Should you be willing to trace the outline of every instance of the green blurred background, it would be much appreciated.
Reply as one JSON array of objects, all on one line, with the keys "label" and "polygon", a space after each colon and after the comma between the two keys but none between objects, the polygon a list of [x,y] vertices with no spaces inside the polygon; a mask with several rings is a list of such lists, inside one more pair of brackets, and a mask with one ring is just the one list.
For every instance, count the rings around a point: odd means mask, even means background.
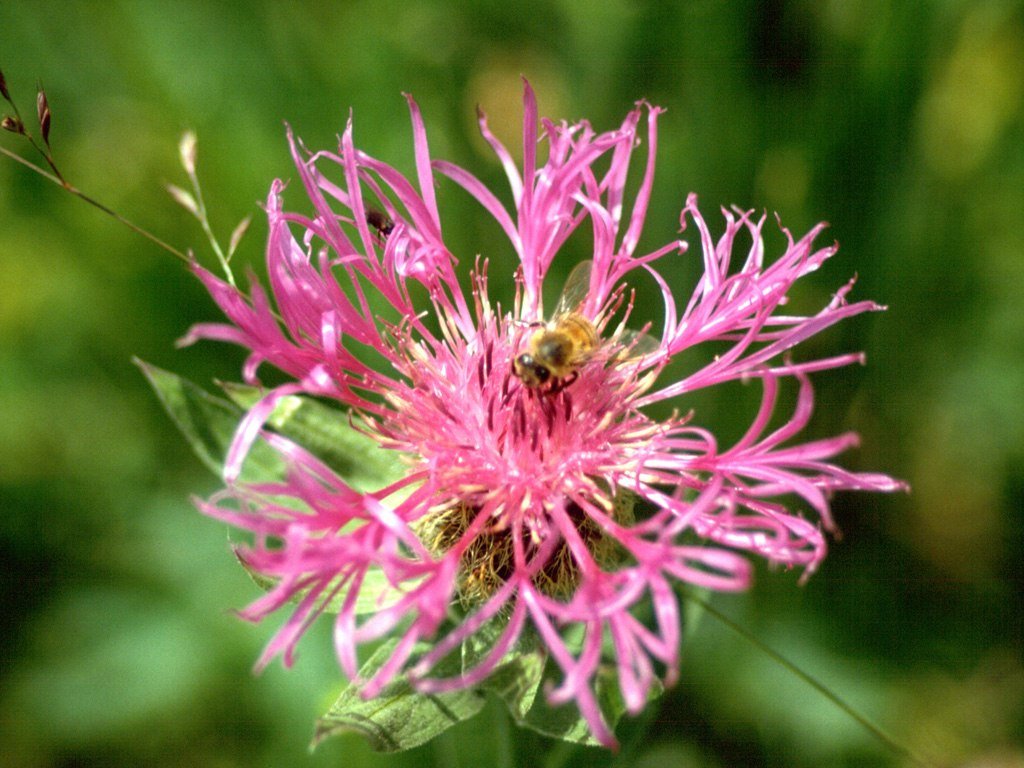
[{"label": "green blurred background", "polygon": [[[542,113],[612,128],[639,97],[662,106],[660,161],[645,241],[652,246],[673,236],[687,191],[699,192],[706,215],[730,203],[774,211],[798,234],[825,218],[840,255],[796,289],[794,307],[817,307],[854,272],[860,276],[854,295],[889,304],[889,313],[857,318],[805,345],[800,358],[865,348],[869,366],[818,375],[814,437],[855,428],[864,445],[842,459],[846,467],[888,471],[913,483],[910,496],[842,495],[834,506],[843,533],[820,572],[801,588],[795,574],[761,571],[749,595],[716,597],[716,606],[820,679],[904,743],[945,765],[1024,766],[1024,666],[1022,662],[1022,508],[1024,504],[1024,5],[1019,1],[903,3],[883,0],[658,3],[356,2],[46,2],[0,3],[0,65],[23,112],[32,113],[36,79],[45,84],[54,114],[51,138],[61,170],[75,184],[174,244],[209,255],[198,227],[161,189],[168,180],[183,184],[175,144],[187,127],[199,134],[200,169],[214,226],[223,236],[263,198],[273,177],[293,178],[282,123],[288,120],[311,148],[331,146],[352,107],[360,147],[412,172],[410,132],[402,91],[414,93],[424,111],[434,155],[461,163],[501,190],[501,171],[475,133],[474,106],[483,105],[497,133],[513,141],[519,130],[521,72],[537,87]],[[188,500],[218,488],[174,430],[131,361],[133,354],[201,381],[237,378],[242,353],[215,343],[178,351],[172,344],[193,323],[219,317],[198,283],[167,254],[9,160],[0,161],[0,547],[3,632],[0,636],[0,766],[91,766],[866,766],[907,765],[802,682],[706,616],[686,648],[681,683],[637,721],[623,723],[621,755],[544,741],[509,725],[496,705],[432,744],[399,756],[375,755],[354,735],[306,753],[313,723],[342,685],[324,623],[305,640],[296,670],[249,671],[274,624],[252,627],[230,614],[256,594],[229,554],[224,526],[199,516]],[[453,251],[507,257],[508,249],[462,191],[443,183],[438,194]],[[699,421],[726,435],[737,435],[758,393],[738,384],[693,399]],[[238,259],[258,266],[266,230],[258,215]],[[688,287],[695,275],[689,262],[673,278]],[[295,183],[285,200],[303,206]]]}]

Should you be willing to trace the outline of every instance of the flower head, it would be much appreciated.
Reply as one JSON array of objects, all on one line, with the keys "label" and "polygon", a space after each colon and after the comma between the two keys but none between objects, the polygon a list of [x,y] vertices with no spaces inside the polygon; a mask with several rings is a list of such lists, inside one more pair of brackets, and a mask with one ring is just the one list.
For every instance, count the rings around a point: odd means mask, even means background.
[{"label": "flower head", "polygon": [[[852,281],[814,316],[780,314],[791,284],[828,260],[836,248],[814,246],[823,224],[797,240],[783,229],[788,244],[780,257],[766,258],[761,232],[766,216],[724,209],[724,231],[716,239],[690,194],[680,216],[681,231],[694,231],[704,272],[684,303],[658,268],[686,251],[688,243],[674,238],[652,252],[637,252],[653,181],[659,109],[640,103],[615,130],[598,134],[589,124],[539,121],[533,92],[525,86],[522,168],[480,118],[480,130],[502,163],[511,188],[512,210],[467,170],[430,157],[421,113],[411,97],[416,182],[354,147],[351,119],[335,152],[310,153],[289,136],[300,181],[314,208],[311,217],[283,209],[281,182],[270,188],[267,263],[273,302],[258,284],[246,296],[197,266],[196,271],[231,322],[196,326],[186,338],[227,340],[251,350],[244,377],[255,383],[258,366],[267,362],[292,377],[253,407],[240,428],[225,469],[235,507],[218,497],[203,509],[257,535],[242,555],[250,567],[278,581],[244,613],[257,620],[299,595],[298,607],[265,652],[290,659],[300,634],[331,600],[340,600],[334,637],[341,666],[355,680],[359,645],[390,634],[401,638],[393,656],[362,687],[363,696],[375,696],[397,673],[408,670],[424,692],[479,685],[525,631],[535,632],[562,673],[560,685],[546,693],[553,703],[574,701],[598,740],[614,743],[592,688],[600,666],[613,660],[626,708],[638,712],[660,674],[672,682],[678,671],[680,636],[678,581],[719,590],[744,590],[751,582],[750,554],[811,573],[825,556],[830,494],[837,490],[892,491],[902,485],[884,475],[847,472],[829,461],[857,441],[854,434],[801,443],[796,440],[811,416],[813,399],[808,373],[861,361],[859,353],[799,362],[786,351],[840,320],[880,307],[870,302],[846,303]],[[279,484],[250,487],[235,483],[244,455],[280,398],[295,392],[327,397],[352,410],[359,429],[409,462],[406,476],[386,488],[355,489],[302,448],[270,434],[265,438],[291,461],[289,477]],[[514,307],[505,312],[489,299],[486,259],[465,270],[445,244],[434,186],[444,176],[464,188],[501,227],[519,258]],[[516,361],[537,348],[539,334],[560,329],[544,310],[542,287],[567,238],[583,226],[592,232],[593,259],[574,273],[568,346],[573,355],[550,367],[550,381],[528,381]],[[662,401],[684,411],[688,392],[732,380],[759,381],[764,393],[745,436],[725,446],[692,413],[656,420],[648,412]],[[432,667],[488,622],[501,628],[477,666],[454,678],[435,679]],[[634,303],[626,284],[636,274],[654,278],[663,300],[663,325],[629,332]],[[724,351],[680,380],[658,379],[668,362],[708,341]],[[781,380],[792,377],[800,384],[796,407],[782,426],[768,430]],[[627,202],[626,175],[644,134],[647,147],[639,189]],[[360,613],[358,602],[371,585],[387,585],[374,613]],[[753,243],[743,254],[733,254],[741,232]],[[424,639],[435,643],[429,653],[414,655],[414,646]]]}]

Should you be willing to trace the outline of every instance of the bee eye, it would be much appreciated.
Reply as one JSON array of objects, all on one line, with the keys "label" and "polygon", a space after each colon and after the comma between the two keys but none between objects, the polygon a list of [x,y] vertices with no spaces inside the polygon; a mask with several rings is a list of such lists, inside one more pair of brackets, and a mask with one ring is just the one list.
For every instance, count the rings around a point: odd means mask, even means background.
[{"label": "bee eye", "polygon": [[526,367],[531,367],[534,362],[532,356],[526,353],[523,353],[516,358],[516,362],[521,366]]},{"label": "bee eye", "polygon": [[546,368],[542,366],[535,366],[533,372],[539,383],[544,384],[550,377],[550,371]]}]

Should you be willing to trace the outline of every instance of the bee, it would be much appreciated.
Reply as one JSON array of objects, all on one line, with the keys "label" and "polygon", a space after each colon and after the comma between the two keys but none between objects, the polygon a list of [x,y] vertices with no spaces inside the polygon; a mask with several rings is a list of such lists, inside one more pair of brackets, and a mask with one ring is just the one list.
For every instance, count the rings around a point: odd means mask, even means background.
[{"label": "bee", "polygon": [[[528,388],[537,388],[551,383],[551,392],[559,391],[573,382],[578,375],[578,369],[588,361],[603,343],[594,322],[579,312],[589,291],[593,262],[589,260],[577,264],[567,279],[551,320],[533,333],[528,342],[526,350],[513,361],[513,372]],[[615,341],[623,348],[609,358],[616,363],[644,356],[657,350],[660,343],[645,333],[624,329],[615,333]]]},{"label": "bee", "polygon": [[593,322],[582,315],[579,310],[589,290],[592,261],[584,261],[577,265],[569,275],[551,320],[540,328],[530,337],[526,351],[514,359],[513,372],[528,387],[535,388],[550,383],[556,386],[564,387],[575,379],[579,367],[587,361],[600,343],[600,338]]}]

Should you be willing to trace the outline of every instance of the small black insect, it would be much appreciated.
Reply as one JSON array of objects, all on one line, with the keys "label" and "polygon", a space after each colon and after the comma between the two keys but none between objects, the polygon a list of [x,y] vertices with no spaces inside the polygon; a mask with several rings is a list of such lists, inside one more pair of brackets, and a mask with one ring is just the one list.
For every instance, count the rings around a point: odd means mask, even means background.
[{"label": "small black insect", "polygon": [[371,208],[367,210],[366,219],[367,224],[376,231],[383,241],[391,234],[394,229],[394,222],[383,212],[375,208]]}]

